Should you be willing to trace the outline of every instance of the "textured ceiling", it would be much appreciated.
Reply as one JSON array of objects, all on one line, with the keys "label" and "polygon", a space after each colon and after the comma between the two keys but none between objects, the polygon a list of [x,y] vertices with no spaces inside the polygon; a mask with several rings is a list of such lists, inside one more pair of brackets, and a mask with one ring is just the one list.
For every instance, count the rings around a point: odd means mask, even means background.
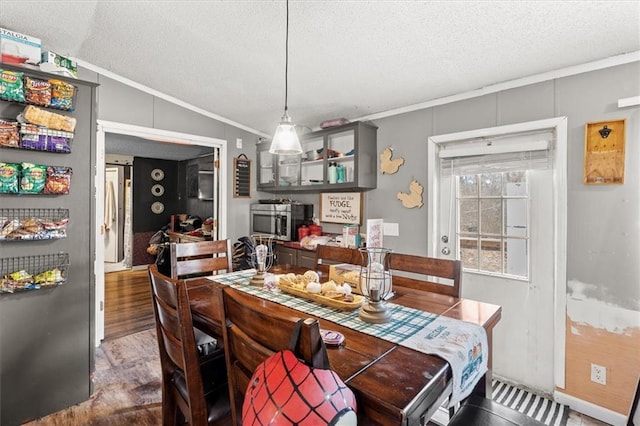
[{"label": "textured ceiling", "polygon": [[[313,128],[326,119],[343,117],[351,119],[485,87],[489,85],[640,50],[640,1],[422,1],[290,0],[289,111],[295,123]],[[228,1],[122,1],[114,0],[56,1],[0,0],[0,26],[41,38],[44,49],[77,58],[264,133],[271,135],[284,110],[285,6],[284,0]]]}]

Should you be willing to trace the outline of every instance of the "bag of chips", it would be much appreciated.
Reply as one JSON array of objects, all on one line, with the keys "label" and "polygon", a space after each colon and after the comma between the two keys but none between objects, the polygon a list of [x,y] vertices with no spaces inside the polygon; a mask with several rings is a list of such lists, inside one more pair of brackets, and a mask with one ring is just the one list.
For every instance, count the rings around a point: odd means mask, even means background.
[{"label": "bag of chips", "polygon": [[47,169],[47,176],[44,191],[45,194],[68,194],[70,189],[70,184],[72,173],[72,168],[70,167],[49,166]]},{"label": "bag of chips", "polygon": [[20,170],[20,165],[12,163],[0,163],[0,193],[18,193],[18,186]]},{"label": "bag of chips", "polygon": [[12,101],[25,102],[23,82],[23,72],[18,72],[8,71],[0,69],[0,98]]},{"label": "bag of chips", "polygon": [[47,178],[47,167],[30,163],[22,163],[21,168],[22,166],[19,192],[33,194],[42,193],[44,189]]},{"label": "bag of chips", "polygon": [[0,146],[11,147],[17,148],[19,144],[18,125],[17,121],[0,119]]},{"label": "bag of chips", "polygon": [[46,107],[50,105],[52,95],[51,84],[49,81],[36,79],[29,77],[25,77],[24,81],[25,101],[32,104],[44,106]]},{"label": "bag of chips", "polygon": [[51,85],[51,107],[64,110],[73,111],[73,102],[75,90],[75,87],[71,84],[61,80],[53,79],[48,81]]}]

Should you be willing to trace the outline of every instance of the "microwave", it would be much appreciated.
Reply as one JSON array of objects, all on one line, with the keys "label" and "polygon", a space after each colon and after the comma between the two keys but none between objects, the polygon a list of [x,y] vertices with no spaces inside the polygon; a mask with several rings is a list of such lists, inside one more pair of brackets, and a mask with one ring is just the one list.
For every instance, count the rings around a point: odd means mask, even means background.
[{"label": "microwave", "polygon": [[300,226],[311,221],[313,217],[313,204],[307,204],[283,203],[265,204],[261,203],[259,204],[251,204],[250,209],[250,230],[251,234],[266,234],[273,235],[275,239],[283,241],[297,241],[297,231]]}]

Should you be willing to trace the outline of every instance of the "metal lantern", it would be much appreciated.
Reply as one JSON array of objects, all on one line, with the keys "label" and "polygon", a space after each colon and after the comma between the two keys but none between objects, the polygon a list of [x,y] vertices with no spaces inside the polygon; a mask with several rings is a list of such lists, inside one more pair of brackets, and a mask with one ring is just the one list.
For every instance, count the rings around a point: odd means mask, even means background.
[{"label": "metal lantern", "polygon": [[390,262],[391,250],[384,248],[360,248],[359,250],[363,258],[360,277],[360,286],[362,293],[367,299],[363,305],[359,313],[359,317],[364,321],[372,323],[384,323],[389,322],[392,318],[384,299],[391,293],[392,287],[392,278],[390,268]]},{"label": "metal lantern", "polygon": [[251,259],[252,266],[257,270],[256,275],[254,275],[250,282],[251,285],[262,287],[264,285],[265,273],[270,269],[273,264],[274,255],[273,250],[273,242],[274,236],[272,235],[254,234],[256,235],[251,235],[252,244]]}]

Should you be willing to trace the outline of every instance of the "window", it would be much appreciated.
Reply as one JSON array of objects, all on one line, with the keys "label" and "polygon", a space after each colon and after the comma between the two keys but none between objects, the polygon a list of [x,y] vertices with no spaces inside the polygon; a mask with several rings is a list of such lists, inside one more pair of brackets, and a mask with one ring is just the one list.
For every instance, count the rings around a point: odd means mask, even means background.
[{"label": "window", "polygon": [[465,269],[475,271],[529,279],[529,208],[528,173],[523,170],[475,174],[465,174],[457,176],[456,206],[458,222],[456,236],[458,240],[459,256]]}]

